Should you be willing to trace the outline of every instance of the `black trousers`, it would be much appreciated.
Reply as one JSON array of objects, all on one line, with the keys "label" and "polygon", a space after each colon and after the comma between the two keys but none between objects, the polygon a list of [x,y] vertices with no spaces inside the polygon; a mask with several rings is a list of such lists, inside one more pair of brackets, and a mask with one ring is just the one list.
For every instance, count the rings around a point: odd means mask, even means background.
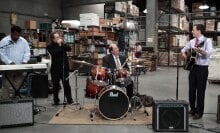
[{"label": "black trousers", "polygon": [[191,110],[198,114],[203,115],[204,111],[204,109],[205,93],[207,81],[208,75],[208,66],[204,66],[194,65],[192,70],[190,71],[189,76],[189,101]]},{"label": "black trousers", "polygon": [[122,85],[122,82],[116,82],[116,86],[117,85],[120,87],[125,87],[126,89],[126,93],[129,99],[129,101],[132,97],[133,96],[134,84],[131,78],[129,76]]},{"label": "black trousers", "polygon": [[51,75],[53,86],[53,99],[55,103],[59,102],[60,101],[59,96],[58,92],[59,94],[60,85],[59,83],[61,79],[63,86],[64,90],[64,94],[67,99],[68,104],[69,103],[72,101],[71,88],[69,82],[69,80],[65,80],[69,75],[69,71],[64,71],[64,73],[62,72],[55,72],[51,71]]},{"label": "black trousers", "polygon": [[130,101],[131,97],[132,99],[133,93],[133,86],[134,88],[133,81],[132,83],[126,86],[127,95]]}]

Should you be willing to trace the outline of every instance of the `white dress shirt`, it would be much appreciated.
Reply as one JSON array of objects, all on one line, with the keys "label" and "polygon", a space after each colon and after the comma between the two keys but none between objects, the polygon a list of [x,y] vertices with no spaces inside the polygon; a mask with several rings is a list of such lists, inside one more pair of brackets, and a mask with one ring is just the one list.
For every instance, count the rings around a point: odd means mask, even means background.
[{"label": "white dress shirt", "polygon": [[[27,63],[29,61],[30,57],[30,49],[28,43],[23,37],[19,37],[19,38],[16,42],[12,41],[11,37],[12,36],[8,35],[0,41],[0,53],[1,59],[5,64],[9,64],[13,62],[16,64],[21,64],[22,62]],[[11,45],[8,45],[9,44]]]},{"label": "white dress shirt", "polygon": [[[196,63],[195,63],[196,65],[207,66],[209,65],[210,57],[212,50],[212,43],[211,39],[207,38],[202,35],[203,36],[201,36],[198,38],[199,42],[199,44],[203,42],[204,40],[204,45],[200,48],[203,50],[207,53],[205,56],[200,53],[197,52],[196,59]],[[180,51],[182,52],[186,52],[192,49],[193,48],[195,48],[196,38],[192,39],[187,43],[187,45]]]},{"label": "white dress shirt", "polygon": [[117,57],[113,55],[114,59],[117,69],[120,69],[121,67],[121,63],[118,55]]}]

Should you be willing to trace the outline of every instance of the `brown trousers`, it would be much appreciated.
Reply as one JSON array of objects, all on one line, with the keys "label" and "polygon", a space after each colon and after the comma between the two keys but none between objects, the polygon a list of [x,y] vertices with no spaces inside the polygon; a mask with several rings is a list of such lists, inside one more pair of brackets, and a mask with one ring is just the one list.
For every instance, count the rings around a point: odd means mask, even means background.
[{"label": "brown trousers", "polygon": [[[14,97],[15,95],[15,91],[7,79],[6,76],[7,74],[7,76],[12,83],[13,85],[16,89],[17,90],[20,86],[24,78],[24,76],[23,72],[7,72],[3,74],[3,79],[2,77],[3,81],[2,94],[2,99],[7,99],[11,97]],[[12,90],[14,91],[11,91]]]}]

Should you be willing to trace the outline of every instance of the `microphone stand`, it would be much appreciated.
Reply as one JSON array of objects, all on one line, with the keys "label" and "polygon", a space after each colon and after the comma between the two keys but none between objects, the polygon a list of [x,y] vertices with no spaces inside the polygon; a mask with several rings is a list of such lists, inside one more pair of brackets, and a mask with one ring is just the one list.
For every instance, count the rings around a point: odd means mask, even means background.
[{"label": "microphone stand", "polygon": [[[63,59],[63,82],[62,80],[63,84],[68,80],[69,80],[70,77],[74,74],[75,75],[75,79],[76,83],[74,84],[76,84],[75,88],[76,96],[76,103],[72,103],[71,105],[76,105],[76,109],[80,109],[79,110],[81,109],[81,105],[78,101],[77,91],[78,89],[77,81],[78,83],[77,79],[79,67],[80,69],[82,66],[82,64],[73,72],[66,78],[65,79],[64,70],[64,62],[65,64],[64,59],[64,55],[66,51],[65,51],[63,47],[63,55],[62,53]],[[58,115],[63,111],[66,106],[67,102],[66,104],[65,95],[65,91],[64,93],[64,97],[63,110],[60,110],[57,114],[56,112],[56,116],[60,116]]]},{"label": "microphone stand", "polygon": [[74,105],[77,107],[75,108],[81,110],[82,109],[81,105],[78,101],[78,79],[79,69],[82,68],[83,65],[81,63],[80,65],[77,69],[73,70],[75,71],[71,73],[65,80],[67,80],[73,75],[75,75],[75,100],[76,102],[70,105]]},{"label": "microphone stand", "polygon": [[179,53],[178,49],[179,51],[179,39],[177,39],[177,71],[176,84],[176,100],[178,100],[178,94],[179,80],[179,56],[178,51]]}]

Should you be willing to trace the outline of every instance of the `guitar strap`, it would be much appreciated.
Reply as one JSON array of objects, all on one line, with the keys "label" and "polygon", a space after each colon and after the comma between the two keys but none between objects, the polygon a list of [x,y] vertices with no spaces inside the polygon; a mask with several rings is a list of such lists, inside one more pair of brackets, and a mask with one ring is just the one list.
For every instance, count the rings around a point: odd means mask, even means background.
[{"label": "guitar strap", "polygon": [[204,37],[205,38],[202,43],[204,43],[204,47],[206,51],[207,46],[206,43],[207,39],[208,38]]},{"label": "guitar strap", "polygon": [[207,38],[205,37],[204,41],[204,45],[205,51],[207,49],[207,45],[206,44]]}]

